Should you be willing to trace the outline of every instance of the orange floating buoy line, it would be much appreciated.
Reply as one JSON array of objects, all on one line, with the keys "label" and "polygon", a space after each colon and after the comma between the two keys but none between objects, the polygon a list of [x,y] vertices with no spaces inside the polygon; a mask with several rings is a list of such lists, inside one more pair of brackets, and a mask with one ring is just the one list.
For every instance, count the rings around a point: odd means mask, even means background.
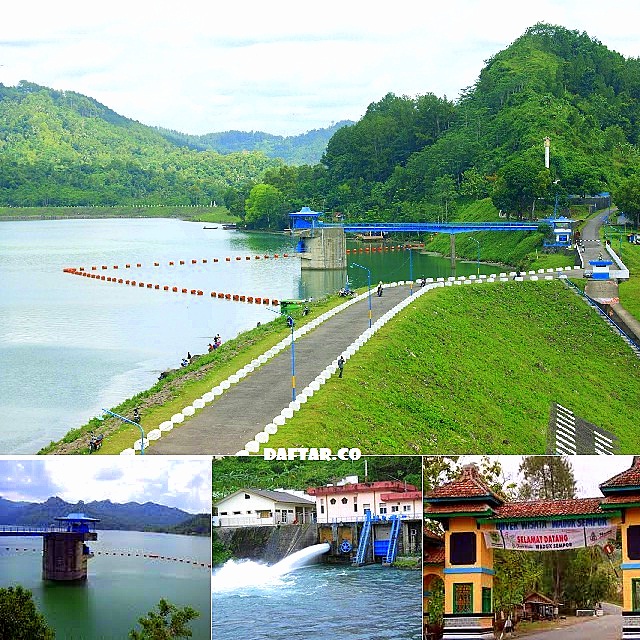
[{"label": "orange floating buoy line", "polygon": [[350,249],[346,249],[346,255],[367,253],[395,251],[405,251],[411,249],[419,249],[424,248],[425,244],[421,242],[416,243],[412,243],[405,245],[386,245],[382,247],[362,247]]},{"label": "orange floating buoy line", "polygon": [[[81,268],[68,267],[63,269],[63,272],[75,275],[113,283],[128,285],[140,289],[149,289],[167,292],[188,294],[198,296],[205,296],[205,291],[198,289],[158,284],[101,275],[85,271]],[[210,298],[239,302],[252,303],[266,305],[278,306],[280,301],[276,298],[272,298],[261,296],[250,296],[242,294],[211,291],[209,294]]]},{"label": "orange floating buoy line", "polygon": [[[174,266],[177,264],[181,266],[195,265],[200,264],[219,263],[222,259],[218,258],[202,259],[191,259],[188,261],[183,259],[179,260],[168,261],[166,266]],[[235,256],[235,261],[239,262],[243,260],[248,261],[252,260],[285,258],[295,257],[297,256],[286,253],[282,254],[274,254],[273,256],[265,255],[255,255]],[[120,268],[117,264],[110,267],[106,265],[99,266],[91,266],[89,270],[96,271],[99,269],[104,270],[111,268],[115,270]],[[135,264],[135,268],[141,268],[143,265],[139,263],[125,263],[124,268],[128,269],[132,268],[132,264]],[[78,269],[72,268],[66,268],[62,270],[66,272],[71,272],[75,270],[84,271],[86,267],[79,267]],[[161,267],[161,262],[156,260],[152,262],[153,267]],[[224,262],[233,262],[233,257],[225,257]]]}]

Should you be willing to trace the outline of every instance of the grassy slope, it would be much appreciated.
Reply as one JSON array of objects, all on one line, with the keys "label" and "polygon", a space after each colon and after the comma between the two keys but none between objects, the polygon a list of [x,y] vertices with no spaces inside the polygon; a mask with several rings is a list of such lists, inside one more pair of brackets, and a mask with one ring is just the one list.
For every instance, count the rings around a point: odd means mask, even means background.
[{"label": "grassy slope", "polygon": [[115,206],[113,207],[0,207],[0,221],[10,219],[16,220],[58,218],[88,218],[143,217],[164,218],[175,217],[186,220],[195,221],[227,223],[239,222],[240,218],[230,214],[224,206],[210,207],[192,207],[158,206],[132,207]]},{"label": "grassy slope", "polygon": [[[174,371],[149,389],[134,396],[111,410],[131,420],[134,407],[140,408],[142,426],[146,434],[199,397],[273,346],[290,332],[283,317],[243,333],[235,338],[224,343],[214,352],[198,357],[192,365]],[[117,454],[124,449],[131,447],[134,441],[140,438],[139,428],[112,418],[100,419],[94,418],[85,425],[70,431],[59,441],[51,443],[37,453],[44,454],[88,454],[88,444],[91,433],[104,433],[105,439],[98,454]],[[332,296],[311,304],[309,315],[303,319],[299,317],[296,321],[299,327],[344,301],[341,297]]]},{"label": "grassy slope", "polygon": [[[574,263],[575,259],[573,255],[555,254],[542,254],[542,234],[535,232],[480,232],[471,234],[457,234],[456,239],[456,256],[474,261],[478,254],[478,245],[471,238],[477,239],[480,244],[480,260],[486,262],[497,262],[528,269],[563,267]],[[498,212],[489,198],[458,207],[453,217],[458,221],[475,222],[482,221],[488,222],[499,220]],[[450,240],[447,234],[437,234],[426,245],[426,250],[450,255]]]},{"label": "grassy slope", "polygon": [[[630,269],[630,281],[621,283],[619,287],[620,300],[625,309],[632,314],[640,321],[640,245],[633,245],[625,242],[622,247],[622,257],[624,264]],[[619,252],[618,242],[614,244],[614,251]]]},{"label": "grassy slope", "polygon": [[513,453],[544,453],[551,401],[559,401],[587,420],[618,435],[622,452],[636,451],[640,426],[640,407],[637,402],[640,361],[579,298],[558,282],[512,284],[447,288],[424,295],[381,331],[347,363],[343,380],[333,377],[271,441],[268,446],[358,446],[366,453]]}]

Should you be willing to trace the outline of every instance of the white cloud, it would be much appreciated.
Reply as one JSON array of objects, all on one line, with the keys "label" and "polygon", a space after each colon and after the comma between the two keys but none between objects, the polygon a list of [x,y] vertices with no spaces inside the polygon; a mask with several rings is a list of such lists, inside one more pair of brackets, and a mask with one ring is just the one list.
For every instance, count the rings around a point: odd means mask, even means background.
[{"label": "white cloud", "polygon": [[149,501],[185,510],[191,513],[211,511],[211,462],[209,458],[169,458],[162,456],[150,456],[130,458],[115,456],[48,456],[48,457],[16,459],[0,459],[0,496],[10,500],[41,501],[55,495],[69,502],[110,500],[117,503],[133,502],[144,503]]},{"label": "white cloud", "polygon": [[74,90],[93,97],[121,114],[142,122],[194,133],[239,129],[292,134],[327,125],[332,121],[360,117],[368,105],[388,92],[411,95],[430,92],[456,99],[460,91],[474,83],[486,59],[504,48],[538,20],[585,32],[626,56],[640,56],[640,39],[636,27],[640,18],[640,6],[630,0],[609,2],[605,12],[595,0],[543,0],[530,4],[501,1],[456,0],[437,6],[417,0],[400,3],[326,0],[319,5],[283,0],[275,4],[243,0],[233,3],[214,3],[196,0],[181,3],[115,0],[106,12],[92,11],[85,2],[63,0],[57,3],[10,3],[3,11],[0,32],[0,82],[9,85],[23,79],[63,90]]}]

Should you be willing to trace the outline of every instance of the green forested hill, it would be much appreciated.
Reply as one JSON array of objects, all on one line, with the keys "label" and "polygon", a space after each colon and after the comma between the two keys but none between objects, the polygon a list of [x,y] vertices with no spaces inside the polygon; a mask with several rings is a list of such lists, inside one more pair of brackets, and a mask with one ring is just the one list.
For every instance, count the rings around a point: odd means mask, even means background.
[{"label": "green forested hill", "polygon": [[[518,217],[531,215],[534,201],[548,213],[558,195],[559,207],[566,207],[569,195],[589,195],[604,191],[616,192],[621,181],[640,174],[638,151],[640,115],[640,59],[623,57],[586,34],[553,25],[535,24],[511,45],[488,60],[474,85],[465,89],[456,103],[429,93],[414,97],[387,95],[371,105],[356,124],[342,128],[333,135],[312,182],[307,167],[300,168],[295,176],[290,166],[270,171],[264,181],[276,188],[287,210],[304,200],[312,207],[341,211],[351,219],[414,220],[455,219],[457,205],[490,196],[497,209]],[[551,139],[551,169],[544,168],[544,137]]]},{"label": "green forested hill", "polygon": [[282,136],[261,132],[226,131],[195,136],[161,128],[157,129],[166,139],[180,146],[185,146],[199,150],[209,150],[224,154],[245,151],[259,151],[272,158],[279,158],[292,165],[316,164],[320,161],[329,140],[336,131],[344,126],[353,124],[353,122],[344,120],[336,123],[329,127],[310,131],[294,136]]},{"label": "green forested hill", "polygon": [[186,204],[207,204],[224,199],[226,190],[257,179],[265,169],[278,163],[260,153],[238,153],[223,155],[210,151],[198,151],[177,147],[152,128],[121,116],[94,100],[73,92],[60,92],[22,81],[15,87],[0,86],[0,204],[18,206]]},{"label": "green forested hill", "polygon": [[[640,59],[623,57],[587,34],[543,23],[534,25],[508,47],[488,60],[474,85],[463,90],[460,100],[451,101],[428,92],[414,97],[388,94],[370,105],[359,122],[344,126],[338,122],[320,162],[313,164],[300,142],[317,157],[318,149],[325,144],[327,129],[287,138],[258,133],[227,132],[196,137],[148,127],[119,115],[90,98],[71,92],[58,92],[23,81],[16,87],[0,87],[0,205],[208,204],[214,200],[224,203],[233,215],[240,215],[250,227],[288,226],[287,212],[306,205],[319,210],[343,212],[350,220],[455,220],[458,206],[489,197],[497,209],[517,217],[551,213],[556,197],[562,213],[571,196],[611,191],[632,215],[640,214]],[[544,137],[551,139],[551,167],[544,169]],[[266,155],[285,157],[287,164]]]}]

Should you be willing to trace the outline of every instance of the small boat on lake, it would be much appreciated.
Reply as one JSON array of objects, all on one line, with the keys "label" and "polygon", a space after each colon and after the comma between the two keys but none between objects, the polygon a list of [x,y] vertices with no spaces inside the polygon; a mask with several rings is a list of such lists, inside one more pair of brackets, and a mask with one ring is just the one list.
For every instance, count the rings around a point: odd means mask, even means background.
[{"label": "small boat on lake", "polygon": [[218,229],[218,226],[204,226],[203,229],[210,230]]},{"label": "small boat on lake", "polygon": [[225,230],[236,230],[237,228],[237,224],[235,223],[224,223],[226,224],[222,224],[222,229]]}]

